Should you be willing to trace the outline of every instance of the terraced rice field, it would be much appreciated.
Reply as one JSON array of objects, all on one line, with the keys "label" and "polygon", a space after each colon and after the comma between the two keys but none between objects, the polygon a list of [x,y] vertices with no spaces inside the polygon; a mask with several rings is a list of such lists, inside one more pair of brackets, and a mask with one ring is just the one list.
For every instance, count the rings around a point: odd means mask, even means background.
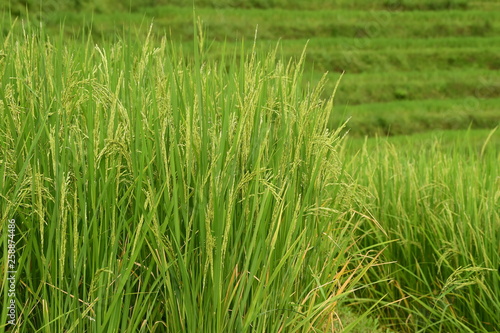
[{"label": "terraced rice field", "polygon": [[[434,114],[458,114],[456,122],[448,116],[446,121],[433,119],[433,127],[438,129],[475,128],[493,128],[500,120],[500,109],[497,99],[500,93],[498,70],[500,66],[500,24],[498,18],[500,6],[497,1],[380,1],[342,1],[311,2],[295,1],[196,1],[195,14],[206,24],[207,40],[211,46],[209,56],[217,58],[223,50],[240,49],[239,41],[246,40],[246,49],[250,49],[257,32],[257,47],[263,50],[275,47],[279,39],[280,55],[286,58],[299,55],[307,43],[306,71],[316,83],[325,71],[330,73],[325,96],[332,91],[341,73],[345,72],[336,99],[337,113],[332,116],[332,127],[351,117],[353,126],[349,126],[352,135],[409,133],[432,129],[421,125],[419,113],[428,111]],[[190,45],[193,40],[193,5],[178,1],[158,1],[160,5],[153,7],[141,6],[139,2],[122,5],[124,12],[112,12],[105,1],[97,6],[90,25],[89,15],[65,11],[45,16],[44,21],[48,27],[58,27],[59,22],[64,18],[67,30],[77,32],[85,25],[98,38],[112,39],[124,26],[146,27],[153,21],[153,31],[168,34],[174,40]],[[407,121],[401,130],[391,114],[395,112]],[[417,114],[408,102],[422,102]],[[370,109],[387,111],[365,117]],[[476,121],[478,113],[484,114],[486,122]]]},{"label": "terraced rice field", "polygon": [[[199,0],[193,5],[182,0],[135,1],[69,1],[0,3],[0,186],[2,302],[0,332],[47,332],[495,332],[500,326],[500,130],[500,5],[499,1],[433,0],[318,1],[282,0],[261,1]],[[7,254],[12,255],[12,241],[6,231],[16,224],[16,283],[8,283]],[[8,323],[11,300],[16,304],[16,327]]]}]

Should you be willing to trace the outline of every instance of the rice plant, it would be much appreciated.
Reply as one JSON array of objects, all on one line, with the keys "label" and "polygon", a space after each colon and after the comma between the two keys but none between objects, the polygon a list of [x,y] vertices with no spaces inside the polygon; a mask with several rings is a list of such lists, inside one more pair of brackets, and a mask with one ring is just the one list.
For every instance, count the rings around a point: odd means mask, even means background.
[{"label": "rice plant", "polygon": [[[320,98],[325,80],[304,90],[302,70],[304,55],[295,61],[281,59],[275,50],[268,53],[225,54],[217,61],[209,61],[203,31],[194,24],[198,42],[187,52],[166,38],[152,34],[140,42],[130,34],[96,45],[85,33],[81,39],[50,38],[33,27],[14,27],[0,41],[4,53],[0,60],[0,200],[2,231],[10,219],[16,219],[18,264],[17,287],[18,320],[15,327],[6,325],[6,308],[2,305],[0,331],[28,332],[327,332],[343,325],[345,332],[354,328],[361,317],[348,324],[339,322],[338,307],[360,284],[360,280],[381,255],[377,247],[361,249],[352,233],[365,221],[354,220],[351,202],[353,195],[352,181],[344,175],[338,154],[339,134],[326,126],[333,106],[333,96],[326,100]],[[2,293],[5,306],[6,270],[5,259],[6,237],[2,232]]]},{"label": "rice plant", "polygon": [[384,297],[378,316],[397,331],[414,332],[494,332],[499,328],[500,296],[500,250],[499,246],[500,232],[499,200],[500,196],[498,133],[494,130],[484,136],[480,145],[472,144],[471,134],[465,131],[445,145],[445,138],[437,139],[431,136],[397,141],[382,139],[366,142],[361,150],[348,164],[347,169],[366,194],[358,203],[361,211],[372,214],[386,233],[367,224],[362,228],[364,237],[362,242],[365,246],[391,240],[382,256],[385,263],[393,263],[375,267],[368,272],[365,282],[386,280],[373,288],[365,288],[357,297],[376,300]]}]

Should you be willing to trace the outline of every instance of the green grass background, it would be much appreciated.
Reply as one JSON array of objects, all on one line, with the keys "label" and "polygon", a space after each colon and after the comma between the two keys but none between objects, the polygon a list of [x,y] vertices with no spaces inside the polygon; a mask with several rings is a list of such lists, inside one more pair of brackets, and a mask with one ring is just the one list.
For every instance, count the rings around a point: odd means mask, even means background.
[{"label": "green grass background", "polygon": [[[431,129],[421,124],[421,115],[408,105],[408,101],[424,101],[419,109],[434,114],[460,114],[456,117],[445,117],[448,121],[433,119],[433,127],[438,129],[477,128],[494,128],[500,121],[497,99],[500,92],[498,73],[500,65],[498,43],[500,28],[498,17],[499,2],[493,1],[456,0],[422,1],[384,0],[351,2],[347,1],[212,1],[194,1],[196,13],[207,27],[207,41],[212,44],[210,56],[219,57],[222,43],[227,48],[238,48],[241,40],[253,41],[257,30],[257,43],[263,50],[281,40],[281,53],[286,56],[297,56],[307,43],[306,68],[317,82],[324,72],[330,72],[330,79],[324,94],[331,92],[341,72],[345,72],[335,103],[345,113],[331,116],[332,126],[351,117],[353,121],[348,126],[352,135],[408,133]],[[120,34],[124,28],[136,30],[143,38],[149,24],[154,21],[153,31],[168,34],[173,40],[190,44],[193,39],[192,19],[194,3],[181,1],[81,1],[12,1],[4,6],[20,17],[25,17],[27,7],[33,21],[42,22],[47,31],[57,34],[62,20],[68,35],[81,33],[83,26],[97,39],[112,39]],[[397,112],[404,120],[404,129],[398,129],[393,116]],[[373,109],[376,116],[365,116],[368,109]],[[479,121],[476,112],[484,114],[484,122]],[[9,29],[8,25],[3,25],[4,33]],[[469,108],[472,99],[474,106]]]}]

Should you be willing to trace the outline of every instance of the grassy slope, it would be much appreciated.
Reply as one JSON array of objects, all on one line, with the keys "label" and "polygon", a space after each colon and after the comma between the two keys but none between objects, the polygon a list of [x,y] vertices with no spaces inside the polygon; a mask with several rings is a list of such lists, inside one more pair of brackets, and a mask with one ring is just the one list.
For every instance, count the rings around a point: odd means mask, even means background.
[{"label": "grassy slope", "polygon": [[[471,124],[476,127],[493,127],[500,122],[499,83],[497,71],[500,67],[498,40],[500,29],[497,11],[491,9],[495,2],[468,2],[467,10],[433,11],[398,11],[384,9],[381,1],[370,7],[364,2],[355,7],[343,2],[333,2],[320,11],[312,4],[304,11],[285,9],[287,4],[295,9],[293,2],[276,2],[271,8],[263,9],[256,3],[247,8],[241,4],[219,2],[199,3],[196,12],[206,24],[208,40],[213,41],[211,56],[218,57],[222,47],[229,49],[238,48],[236,41],[240,39],[253,40],[258,24],[258,46],[264,49],[281,39],[281,52],[284,57],[295,56],[308,44],[307,68],[313,71],[312,80],[317,81],[326,70],[331,73],[325,96],[332,91],[340,72],[346,71],[336,99],[337,106],[352,116],[353,134],[388,133],[387,126],[401,128],[395,133],[428,130],[419,121],[422,112],[436,112],[442,100],[459,105],[468,104],[474,98],[479,106],[487,104],[490,111],[483,121],[464,122],[464,118],[450,117],[445,112],[433,119],[437,128],[466,128]],[[189,44],[193,37],[192,22],[192,7],[169,6],[144,8],[132,13],[95,13],[92,25],[88,16],[66,12],[47,16],[45,22],[48,27],[57,27],[60,20],[66,18],[66,30],[77,32],[83,24],[98,38],[108,38],[120,32],[124,24],[133,28],[146,27],[154,18],[154,31],[165,32],[175,40]],[[394,122],[395,114],[379,113],[380,109],[397,110],[403,119],[410,120],[398,125]],[[418,113],[414,108],[405,109],[407,101],[425,101]],[[332,118],[332,126],[346,119],[339,114]],[[371,116],[364,116],[373,103],[378,103]],[[378,124],[372,121],[374,117],[382,120]],[[458,122],[449,124],[456,118]]]},{"label": "grassy slope", "polygon": [[336,118],[340,125],[345,119],[349,119],[346,128],[352,136],[377,135],[381,136],[388,135],[403,135],[440,129],[447,130],[466,128],[488,128],[499,122],[500,114],[498,110],[499,99],[458,98],[458,99],[395,101],[386,103],[373,103],[347,107],[343,109],[337,108]]}]

